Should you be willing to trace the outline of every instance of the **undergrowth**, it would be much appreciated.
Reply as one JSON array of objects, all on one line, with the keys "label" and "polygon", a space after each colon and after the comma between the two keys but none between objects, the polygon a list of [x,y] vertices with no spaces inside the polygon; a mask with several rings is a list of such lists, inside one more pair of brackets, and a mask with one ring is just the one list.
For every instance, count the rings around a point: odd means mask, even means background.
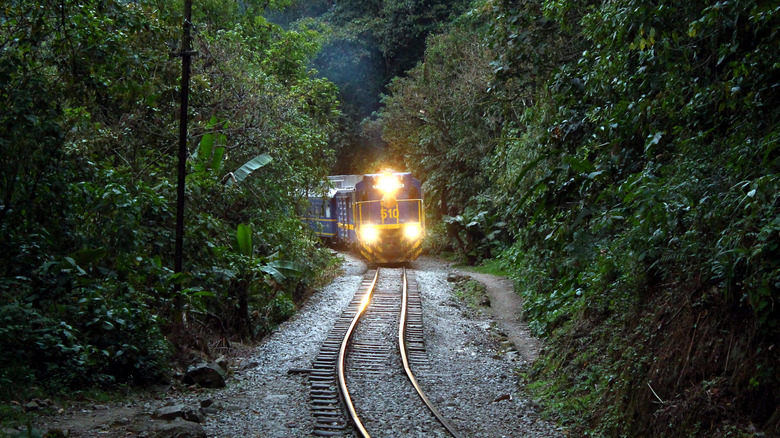
[{"label": "undergrowth", "polygon": [[725,303],[716,289],[685,291],[668,288],[631,303],[625,312],[616,312],[607,316],[591,313],[585,309],[571,320],[561,324],[550,336],[549,345],[529,374],[529,389],[540,399],[548,414],[569,425],[574,433],[586,436],[615,436],[626,437],[649,436],[753,436],[753,432],[763,429],[772,436],[777,435],[776,400],[772,388],[779,358],[775,346],[761,341],[745,310],[737,304]]},{"label": "undergrowth", "polygon": [[460,263],[453,265],[453,267],[461,270],[474,272],[487,274],[501,277],[505,277],[509,275],[509,273],[502,264],[500,260],[496,258],[491,259],[484,259],[477,265],[469,265]]},{"label": "undergrowth", "polygon": [[489,306],[490,301],[486,291],[486,287],[480,282],[468,277],[464,277],[455,282],[453,289],[453,296],[464,304],[470,312],[480,312],[485,306]]}]

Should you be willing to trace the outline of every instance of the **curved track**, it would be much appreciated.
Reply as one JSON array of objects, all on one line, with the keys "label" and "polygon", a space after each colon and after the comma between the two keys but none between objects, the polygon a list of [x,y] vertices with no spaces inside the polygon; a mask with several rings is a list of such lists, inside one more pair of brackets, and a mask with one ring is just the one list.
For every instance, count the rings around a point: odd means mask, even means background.
[{"label": "curved track", "polygon": [[431,412],[444,427],[453,437],[460,438],[460,436],[457,432],[454,427],[438,410],[425,394],[416,379],[409,364],[409,359],[406,346],[407,342],[407,336],[406,338],[409,295],[406,270],[404,267],[403,276],[402,303],[401,308],[401,316],[399,324],[399,334],[398,338],[400,353],[406,375],[420,397]]},{"label": "curved track", "polygon": [[[345,330],[336,361],[336,372],[340,397],[344,404],[348,418],[359,437],[371,437],[359,414],[347,383],[347,356],[355,350],[354,362],[369,361],[362,367],[376,373],[378,364],[382,363],[382,357],[377,358],[377,354],[365,348],[360,354],[361,345],[353,345],[352,338],[358,325],[369,308],[382,316],[393,318],[400,312],[398,323],[398,344],[401,361],[405,374],[419,397],[436,419],[450,435],[459,438],[460,436],[447,419],[440,413],[423,392],[414,375],[410,366],[410,352],[414,352],[419,359],[422,342],[421,310],[410,317],[409,307],[410,301],[416,301],[416,308],[420,309],[416,286],[410,288],[405,268],[402,272],[401,309],[393,308],[394,304],[386,299],[379,303],[372,303],[379,277],[379,269],[376,270],[371,281],[360,295],[359,304],[354,311],[348,309],[347,313],[351,315],[351,320]],[[398,291],[384,290],[377,294],[397,300]],[[410,289],[412,289],[415,296],[410,298]],[[412,341],[407,335],[412,331]]]}]

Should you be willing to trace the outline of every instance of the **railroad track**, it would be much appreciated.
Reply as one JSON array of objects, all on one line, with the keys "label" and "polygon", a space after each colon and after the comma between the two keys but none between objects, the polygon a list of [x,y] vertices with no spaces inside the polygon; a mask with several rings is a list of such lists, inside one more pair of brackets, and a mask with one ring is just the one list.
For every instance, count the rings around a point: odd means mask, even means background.
[{"label": "railroad track", "polygon": [[309,372],[312,415],[315,419],[314,436],[350,436],[354,434],[361,437],[399,436],[400,431],[412,431],[417,437],[422,433],[432,436],[460,436],[452,425],[435,407],[421,389],[412,371],[425,369],[428,365],[423,336],[421,301],[413,273],[407,274],[406,269],[380,269],[368,272],[355,296],[330,332]]}]

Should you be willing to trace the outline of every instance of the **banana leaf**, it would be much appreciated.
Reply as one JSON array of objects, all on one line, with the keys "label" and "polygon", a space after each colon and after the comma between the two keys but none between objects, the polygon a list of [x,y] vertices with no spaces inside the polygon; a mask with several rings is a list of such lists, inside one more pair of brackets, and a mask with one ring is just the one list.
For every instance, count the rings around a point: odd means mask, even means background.
[{"label": "banana leaf", "polygon": [[272,157],[267,154],[262,154],[257,156],[243,165],[233,173],[233,178],[227,180],[227,186],[243,182],[251,173],[272,161]]}]

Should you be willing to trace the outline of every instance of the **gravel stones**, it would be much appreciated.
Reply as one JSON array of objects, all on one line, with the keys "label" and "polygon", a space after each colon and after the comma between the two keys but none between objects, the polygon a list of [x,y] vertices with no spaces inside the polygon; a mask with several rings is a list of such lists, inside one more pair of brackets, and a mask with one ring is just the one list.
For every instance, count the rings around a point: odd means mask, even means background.
[{"label": "gravel stones", "polygon": [[[56,418],[42,418],[39,428],[55,427],[71,431],[71,437],[88,436],[125,437],[130,431],[135,436],[255,437],[288,438],[311,436],[314,424],[309,404],[310,386],[306,372],[294,371],[310,369],[325,338],[358,289],[366,269],[365,264],[350,254],[344,254],[343,272],[330,285],[315,293],[293,318],[282,324],[247,356],[233,360],[235,365],[225,388],[201,388],[158,395],[155,399],[143,400],[97,412],[90,410],[69,412]],[[558,426],[540,419],[535,404],[524,395],[518,383],[516,370],[525,368],[527,355],[511,354],[496,341],[495,322],[488,314],[465,314],[452,296],[452,284],[446,280],[451,270],[447,263],[433,258],[423,257],[410,264],[415,273],[421,296],[427,365],[414,370],[420,385],[444,416],[450,419],[464,437],[564,437]],[[201,424],[178,417],[174,420],[150,420],[151,415],[162,405],[183,405],[185,410],[192,407],[203,417]],[[399,437],[440,437],[439,428],[429,427],[424,419],[389,433]],[[514,336],[509,336],[515,345],[534,345],[535,340],[526,335]],[[500,302],[499,297],[491,295],[493,306]],[[399,410],[398,416],[415,415]],[[112,424],[117,418],[124,421]]]},{"label": "gravel stones", "polygon": [[207,438],[207,434],[200,424],[188,421],[177,417],[174,421],[156,422],[146,430],[138,432],[136,436],[154,438]]},{"label": "gravel stones", "polygon": [[517,372],[525,364],[515,355],[497,354],[500,348],[494,339],[491,319],[487,316],[465,314],[452,305],[451,281],[448,282],[448,269],[444,262],[425,257],[413,263],[422,300],[426,347],[431,364],[429,368],[416,371],[417,378],[423,389],[438,406],[443,415],[449,418],[462,435],[472,437],[563,437],[562,430],[556,425],[540,419],[534,404],[522,392],[518,384]]}]

